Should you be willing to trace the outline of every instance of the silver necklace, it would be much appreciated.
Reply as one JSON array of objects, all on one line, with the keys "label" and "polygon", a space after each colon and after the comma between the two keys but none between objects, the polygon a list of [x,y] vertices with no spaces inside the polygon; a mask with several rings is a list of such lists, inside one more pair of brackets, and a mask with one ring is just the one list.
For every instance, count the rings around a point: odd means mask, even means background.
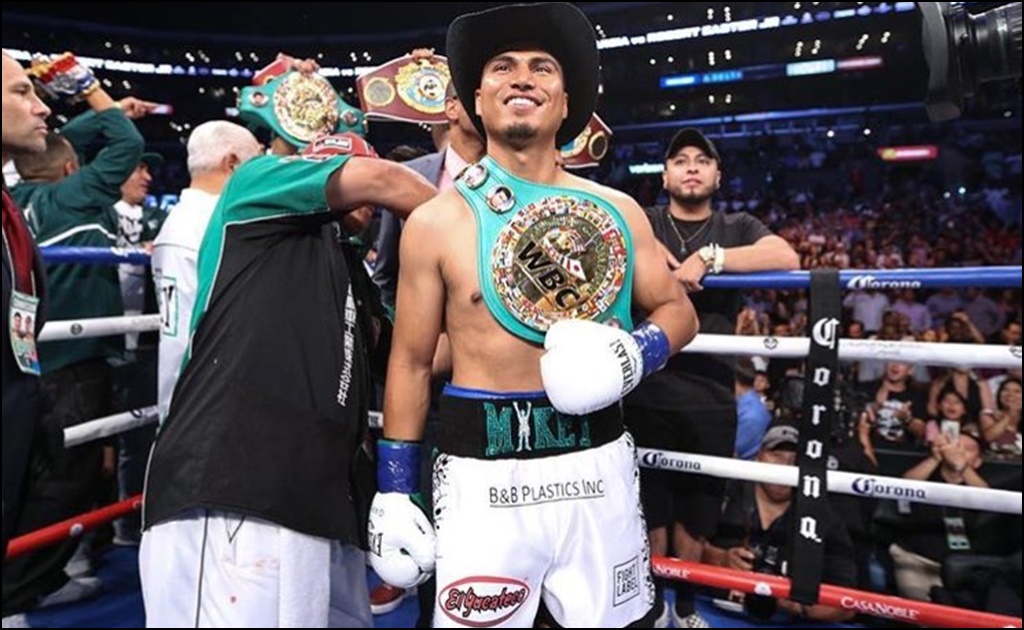
[{"label": "silver necklace", "polygon": [[712,217],[709,217],[699,229],[694,232],[689,238],[685,238],[680,231],[670,210],[666,209],[666,213],[669,224],[680,242],[680,253],[683,258],[688,257],[690,250],[689,245],[698,238],[708,229],[712,222]]}]

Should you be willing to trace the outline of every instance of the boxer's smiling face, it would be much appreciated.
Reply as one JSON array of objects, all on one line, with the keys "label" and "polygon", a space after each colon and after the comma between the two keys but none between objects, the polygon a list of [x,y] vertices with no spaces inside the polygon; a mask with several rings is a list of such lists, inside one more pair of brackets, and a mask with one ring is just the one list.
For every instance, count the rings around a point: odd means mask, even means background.
[{"label": "boxer's smiling face", "polygon": [[534,138],[552,136],[557,133],[568,114],[568,96],[565,91],[562,67],[549,53],[535,50],[505,52],[491,59],[484,67],[481,86],[476,95],[476,110],[483,120],[488,133],[502,139],[515,150],[522,150],[531,144]]}]

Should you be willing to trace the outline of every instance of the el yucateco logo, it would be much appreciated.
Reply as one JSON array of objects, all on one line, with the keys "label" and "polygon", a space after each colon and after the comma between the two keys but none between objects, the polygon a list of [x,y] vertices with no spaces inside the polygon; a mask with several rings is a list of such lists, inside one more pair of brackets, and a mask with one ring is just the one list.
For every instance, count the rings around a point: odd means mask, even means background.
[{"label": "el yucateco logo", "polygon": [[848,282],[847,287],[850,290],[878,290],[901,289],[921,289],[923,285],[920,281],[879,280],[877,277],[868,275],[854,277]]},{"label": "el yucateco logo", "polygon": [[670,458],[660,452],[649,451],[642,454],[641,460],[643,467],[647,468],[667,470],[672,470],[696,473],[700,473],[702,469],[700,462],[677,458]]},{"label": "el yucateco logo", "polygon": [[900,620],[912,622],[917,622],[920,615],[920,611],[908,608],[888,605],[877,602],[870,602],[859,600],[849,597],[845,597],[840,602],[841,606],[844,610],[856,612],[874,617],[895,620]]},{"label": "el yucateco logo", "polygon": [[924,490],[885,484],[882,480],[871,478],[860,478],[855,480],[852,487],[854,492],[859,495],[865,497],[905,500],[923,501],[927,501],[927,495]]},{"label": "el yucateco logo", "polygon": [[487,628],[499,626],[513,617],[523,606],[529,598],[530,590],[528,585],[517,580],[493,577],[472,577],[457,582],[443,589],[439,595],[439,603],[444,613],[458,625],[475,628]]}]

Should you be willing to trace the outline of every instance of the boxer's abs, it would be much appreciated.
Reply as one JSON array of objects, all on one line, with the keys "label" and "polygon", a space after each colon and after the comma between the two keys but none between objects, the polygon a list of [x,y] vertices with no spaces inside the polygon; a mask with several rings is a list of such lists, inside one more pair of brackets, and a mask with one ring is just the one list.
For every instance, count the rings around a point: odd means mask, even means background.
[{"label": "boxer's abs", "polygon": [[480,297],[475,260],[469,247],[466,254],[448,266],[446,277],[449,293],[446,308],[446,329],[452,346],[453,373],[452,384],[465,388],[501,392],[539,391],[543,389],[540,371],[540,359],[544,351],[543,347],[526,342],[505,330],[492,315]]}]

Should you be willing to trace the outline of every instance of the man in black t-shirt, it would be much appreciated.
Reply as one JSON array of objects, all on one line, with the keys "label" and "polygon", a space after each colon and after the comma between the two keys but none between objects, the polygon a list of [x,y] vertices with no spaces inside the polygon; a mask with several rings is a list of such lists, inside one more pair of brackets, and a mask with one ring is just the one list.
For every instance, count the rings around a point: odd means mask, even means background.
[{"label": "man in black t-shirt", "polygon": [[[667,208],[654,209],[647,213],[675,276],[689,293],[701,321],[701,333],[734,335],[742,297],[742,291],[703,291],[701,283],[708,274],[798,270],[799,258],[787,242],[771,233],[760,221],[746,213],[725,214],[712,211],[712,200],[722,184],[721,157],[715,145],[696,129],[683,129],[672,140],[667,156],[663,185],[671,200]],[[733,457],[738,419],[731,357],[683,355],[673,358],[665,369],[646,381],[626,401],[626,420],[640,447],[724,457]],[[671,546],[674,556],[687,561],[699,561],[705,541],[715,532],[725,482],[670,472],[644,470],[640,481],[654,555],[668,555]],[[675,614],[677,627],[706,627],[706,622],[695,613],[693,588],[677,583]],[[663,606],[663,586],[659,584],[657,606]]]},{"label": "man in black t-shirt", "polygon": [[[736,482],[730,483],[720,522],[706,549],[705,562],[734,570],[786,577],[789,572],[788,563],[792,555],[791,536],[794,529],[793,489],[789,487]],[[825,584],[852,588],[856,583],[856,569],[853,546],[843,522],[829,509],[823,526],[825,549],[823,575]],[[745,602],[748,613],[759,620],[766,621],[778,610],[794,617],[816,622],[839,623],[847,621],[854,615],[850,612],[824,606],[806,606],[785,600],[776,601],[756,596],[746,596]],[[775,426],[766,434],[757,458],[758,463],[776,465],[795,466],[800,432],[791,426]]]},{"label": "man in black t-shirt", "polygon": [[[345,119],[336,112],[340,100],[310,62],[283,57],[266,72],[280,69],[285,73],[250,91],[257,97],[274,88],[283,107],[274,108],[276,134],[270,155],[251,159],[233,172],[213,213],[198,257],[196,296],[188,347],[170,409],[153,449],[146,482],[145,531],[139,555],[142,587],[149,627],[372,627],[364,555],[369,491],[361,467],[377,316],[371,284],[348,236],[365,206],[386,206],[404,217],[436,195],[436,187],[403,165],[378,159],[374,150],[353,132],[331,135]],[[293,119],[301,109],[303,119],[324,126],[310,127]]]}]

